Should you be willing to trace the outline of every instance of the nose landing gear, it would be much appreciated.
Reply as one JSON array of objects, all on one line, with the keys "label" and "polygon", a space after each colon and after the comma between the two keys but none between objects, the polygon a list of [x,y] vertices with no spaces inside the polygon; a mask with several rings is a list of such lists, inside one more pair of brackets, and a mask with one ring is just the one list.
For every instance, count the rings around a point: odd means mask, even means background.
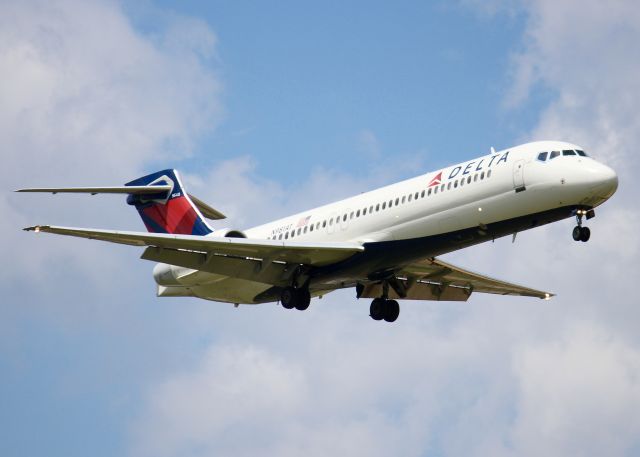
[{"label": "nose landing gear", "polygon": [[580,209],[576,211],[576,216],[577,224],[574,228],[572,232],[572,236],[575,241],[579,241],[586,242],[590,239],[590,228],[582,226],[582,218],[586,215],[588,220],[589,219],[595,216],[593,209],[589,210],[590,211]]}]

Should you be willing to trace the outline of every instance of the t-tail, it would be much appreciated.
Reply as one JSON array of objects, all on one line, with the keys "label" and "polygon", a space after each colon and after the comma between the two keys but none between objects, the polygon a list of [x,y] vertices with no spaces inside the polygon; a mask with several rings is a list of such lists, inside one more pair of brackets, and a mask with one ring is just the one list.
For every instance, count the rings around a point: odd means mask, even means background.
[{"label": "t-tail", "polygon": [[168,169],[153,173],[126,183],[126,186],[147,186],[152,188],[156,186],[169,187],[166,191],[160,194],[152,193],[132,193],[127,196],[127,204],[135,206],[149,232],[156,233],[199,235],[208,235],[213,231],[207,223],[199,210],[185,191],[177,171],[172,169]]},{"label": "t-tail", "polygon": [[21,189],[17,192],[71,193],[100,194],[127,194],[127,202],[136,208],[149,232],[156,233],[206,236],[213,231],[204,218],[214,220],[225,219],[225,215],[194,196],[186,193],[178,173],[175,169],[167,169],[131,181],[123,186],[107,187],[54,187]]}]

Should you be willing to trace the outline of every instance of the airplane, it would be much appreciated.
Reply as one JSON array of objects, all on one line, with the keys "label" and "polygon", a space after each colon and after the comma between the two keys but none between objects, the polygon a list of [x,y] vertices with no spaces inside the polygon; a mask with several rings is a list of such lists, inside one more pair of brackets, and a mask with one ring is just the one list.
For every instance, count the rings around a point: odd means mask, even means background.
[{"label": "airplane", "polygon": [[610,198],[618,188],[618,178],[614,170],[592,158],[579,145],[558,141],[537,141],[498,151],[493,150],[487,155],[244,230],[225,228],[214,230],[205,219],[222,220],[225,215],[187,192],[177,171],[170,168],[133,180],[120,187],[76,187],[20,189],[16,192],[127,194],[126,202],[136,208],[148,232],[106,230],[42,225],[28,227],[23,230],[51,233],[144,247],[141,259],[158,262],[153,271],[158,297],[195,297],[238,305],[278,302],[286,309],[307,310],[312,297],[321,297],[337,289],[354,288],[357,298],[372,298],[368,312],[373,320],[396,321],[400,311],[398,300],[466,301],[474,292],[550,299],[552,293],[514,284],[469,271],[440,260],[438,256],[502,237],[517,233],[574,216],[577,223],[572,232],[574,241],[588,242],[591,232],[582,222],[595,216],[595,208]]}]

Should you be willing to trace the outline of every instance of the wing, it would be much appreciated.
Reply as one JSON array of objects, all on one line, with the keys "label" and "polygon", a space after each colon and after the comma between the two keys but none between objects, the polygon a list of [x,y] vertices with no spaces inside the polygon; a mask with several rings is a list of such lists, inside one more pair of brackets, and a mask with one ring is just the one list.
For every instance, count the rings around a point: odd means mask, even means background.
[{"label": "wing", "polygon": [[[389,298],[424,300],[466,301],[472,292],[476,292],[506,295],[527,296],[548,299],[554,294],[503,281],[466,270],[434,258],[430,258],[408,265],[398,272],[398,279],[390,283]],[[381,296],[382,284],[369,284],[364,287],[361,297],[375,298]]]},{"label": "wing", "polygon": [[245,258],[318,266],[326,265],[343,260],[365,249],[358,243],[320,243],[298,242],[236,238],[223,238],[188,235],[164,234],[140,232],[104,230],[43,225],[25,228],[26,231],[44,232],[105,241],[136,246],[146,246],[166,249]]}]

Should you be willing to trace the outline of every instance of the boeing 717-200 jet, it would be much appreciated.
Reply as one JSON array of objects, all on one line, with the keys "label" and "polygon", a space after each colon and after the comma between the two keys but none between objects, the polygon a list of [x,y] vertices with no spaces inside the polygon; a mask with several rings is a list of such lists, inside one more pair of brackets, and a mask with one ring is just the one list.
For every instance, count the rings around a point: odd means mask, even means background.
[{"label": "boeing 717-200 jet", "polygon": [[312,297],[324,295],[337,289],[354,288],[358,298],[371,298],[370,315],[375,320],[396,321],[400,310],[397,300],[423,300],[466,301],[473,292],[548,298],[553,294],[473,273],[438,259],[440,255],[574,216],[577,222],[572,234],[573,240],[587,242],[591,232],[582,222],[595,216],[594,209],[613,195],[618,185],[617,175],[612,169],[590,157],[579,145],[556,141],[540,141],[513,147],[452,166],[248,229],[212,229],[206,220],[225,219],[223,214],[187,192],[177,171],[170,169],[151,174],[118,187],[33,188],[18,190],[23,192],[127,194],[127,203],[137,209],[149,233],[41,225],[25,228],[31,231],[73,236],[144,247],[141,259],[158,262],[153,271],[159,297],[195,297],[238,305],[278,302],[286,309],[307,310]]}]

